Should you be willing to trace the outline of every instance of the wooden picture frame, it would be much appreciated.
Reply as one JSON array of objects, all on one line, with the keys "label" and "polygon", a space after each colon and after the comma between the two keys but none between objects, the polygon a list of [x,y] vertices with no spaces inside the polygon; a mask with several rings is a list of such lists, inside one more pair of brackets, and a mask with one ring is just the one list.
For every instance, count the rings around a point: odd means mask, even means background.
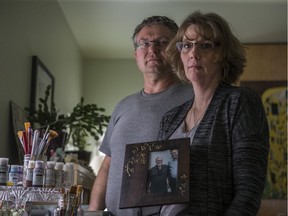
[{"label": "wooden picture frame", "polygon": [[[190,153],[190,138],[181,138],[179,139],[175,139],[163,141],[158,141],[130,144],[126,145],[124,166],[121,191],[120,208],[128,208],[149,206],[182,203],[189,203],[189,193]],[[151,192],[149,188],[150,186],[149,180],[152,166],[154,160],[158,154],[162,157],[164,166],[171,159],[164,156],[173,149],[177,149],[178,151],[177,182],[176,192],[166,191],[161,191]]]},{"label": "wooden picture frame", "polygon": [[51,109],[54,97],[54,91],[55,79],[51,72],[48,69],[40,59],[36,56],[32,56],[32,77],[31,82],[32,80],[31,87],[31,99],[30,103],[31,105],[34,109],[38,109],[39,103],[39,99],[41,98],[45,99],[45,92],[47,88],[49,85],[51,86],[50,95],[48,99],[48,105],[50,105],[51,106],[47,109]]}]

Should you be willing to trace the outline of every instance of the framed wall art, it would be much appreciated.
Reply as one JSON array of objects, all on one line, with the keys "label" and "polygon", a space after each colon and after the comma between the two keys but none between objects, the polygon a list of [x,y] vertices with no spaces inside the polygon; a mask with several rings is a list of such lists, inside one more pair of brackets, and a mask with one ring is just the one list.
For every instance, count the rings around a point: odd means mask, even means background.
[{"label": "framed wall art", "polygon": [[163,141],[146,142],[126,145],[124,165],[121,191],[120,208],[128,208],[180,203],[189,203],[189,183],[190,151],[190,138],[182,138]]},{"label": "framed wall art", "polygon": [[242,81],[240,85],[248,87],[254,90],[258,93],[262,100],[263,105],[265,110],[268,123],[269,127],[270,143],[270,149],[268,166],[267,173],[267,179],[265,188],[263,194],[263,199],[287,199],[287,100],[288,102],[287,94],[288,96],[287,80],[285,81]]},{"label": "framed wall art", "polygon": [[17,149],[18,157],[15,157],[11,158],[9,162],[17,164],[23,162],[24,157],[23,157],[25,153],[24,152],[23,147],[19,140],[18,135],[18,131],[22,131],[25,129],[24,124],[27,121],[28,113],[25,109],[21,107],[13,101],[10,101],[10,114],[12,122],[12,125],[13,131],[10,133],[13,134],[13,140],[10,142],[14,143],[15,140],[15,145],[13,144],[12,150],[13,150]]},{"label": "framed wall art", "polygon": [[32,107],[37,109],[39,105],[39,99],[41,98],[45,98],[45,93],[48,86],[50,86],[51,87],[49,99],[48,97],[48,105],[50,105],[49,109],[51,108],[53,100],[54,92],[55,79],[51,72],[48,69],[40,59],[36,56],[32,56],[32,76],[31,83],[32,81],[31,88],[31,99],[30,103]]}]

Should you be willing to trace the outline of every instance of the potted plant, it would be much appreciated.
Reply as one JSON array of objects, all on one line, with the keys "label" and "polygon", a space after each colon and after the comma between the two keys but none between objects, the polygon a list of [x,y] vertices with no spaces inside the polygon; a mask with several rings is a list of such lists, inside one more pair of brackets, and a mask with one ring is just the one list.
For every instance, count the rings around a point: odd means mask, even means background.
[{"label": "potted plant", "polygon": [[53,101],[50,110],[48,104],[51,88],[49,84],[46,89],[44,98],[40,98],[38,107],[34,109],[34,105],[28,108],[24,108],[29,112],[28,120],[34,125],[39,125],[39,127],[45,129],[49,124],[49,128],[61,133],[62,132],[67,133],[64,145],[70,144],[75,147],[79,152],[84,151],[86,146],[90,145],[92,144],[87,143],[86,139],[89,135],[93,137],[96,143],[100,138],[108,124],[110,116],[103,114],[105,111],[105,109],[97,106],[96,104],[84,104],[84,98],[82,97],[80,101],[72,110],[71,114],[58,114],[58,112]]}]

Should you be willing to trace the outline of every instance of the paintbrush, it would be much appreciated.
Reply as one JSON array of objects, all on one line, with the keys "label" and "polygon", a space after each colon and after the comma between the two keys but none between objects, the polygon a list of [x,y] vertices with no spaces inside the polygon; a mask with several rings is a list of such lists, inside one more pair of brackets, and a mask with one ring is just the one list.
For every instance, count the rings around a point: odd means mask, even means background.
[{"label": "paintbrush", "polygon": [[27,154],[27,149],[24,143],[23,138],[23,131],[19,131],[18,130],[17,135],[22,146],[25,154]]},{"label": "paintbrush", "polygon": [[66,212],[65,216],[71,216],[71,215],[73,216],[73,210],[75,207],[74,208],[75,203],[77,188],[77,186],[73,185],[73,187],[72,185],[68,194],[68,201],[67,205]]},{"label": "paintbrush", "polygon": [[45,144],[47,141],[49,136],[48,131],[49,133],[49,128],[50,126],[48,125],[43,136],[42,140],[40,142],[38,149],[38,153],[39,155],[42,154],[42,153],[44,149]]},{"label": "paintbrush", "polygon": [[22,140],[25,147],[25,153],[28,154],[30,153],[29,150],[27,139],[27,134],[25,130],[23,130],[22,133]]},{"label": "paintbrush", "polygon": [[50,130],[48,136],[48,137],[44,142],[44,148],[42,152],[43,156],[45,154],[48,149],[50,142],[50,141],[58,136],[58,133],[56,131],[52,130]]},{"label": "paintbrush", "polygon": [[58,134],[56,131],[52,130],[50,130],[49,133],[49,138],[50,140],[55,138],[59,135]]},{"label": "paintbrush", "polygon": [[80,205],[82,200],[82,196],[83,186],[81,185],[77,185],[76,198],[74,207],[75,207],[72,212],[76,213],[74,214],[77,215],[77,211]]},{"label": "paintbrush", "polygon": [[37,156],[38,146],[38,141],[40,133],[40,132],[39,130],[35,130],[33,134],[33,138],[32,145],[31,154],[32,158],[35,158],[36,154]]},{"label": "paintbrush", "polygon": [[24,125],[26,134],[26,138],[28,149],[28,153],[30,153],[31,147],[29,146],[33,145],[30,143],[32,142],[31,137],[31,126],[30,122],[25,122]]},{"label": "paintbrush", "polygon": [[25,122],[24,125],[26,133],[28,130],[30,126],[31,128],[31,126],[30,122]]}]

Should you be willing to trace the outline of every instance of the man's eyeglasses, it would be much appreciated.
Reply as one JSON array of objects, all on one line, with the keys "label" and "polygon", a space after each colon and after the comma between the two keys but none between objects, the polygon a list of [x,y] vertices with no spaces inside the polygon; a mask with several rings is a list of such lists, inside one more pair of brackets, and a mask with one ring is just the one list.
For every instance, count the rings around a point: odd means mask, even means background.
[{"label": "man's eyeglasses", "polygon": [[187,41],[181,41],[183,42],[178,42],[176,43],[176,47],[177,47],[179,52],[186,53],[190,51],[194,46],[200,50],[201,51],[209,51],[214,49],[218,44],[214,43],[216,42],[210,41],[193,42]]},{"label": "man's eyeglasses", "polygon": [[139,49],[143,50],[147,49],[153,45],[158,47],[162,49],[166,48],[168,46],[169,42],[169,40],[167,39],[158,39],[160,40],[155,40],[151,41],[147,40],[140,40],[140,41],[136,43],[136,47]]}]

